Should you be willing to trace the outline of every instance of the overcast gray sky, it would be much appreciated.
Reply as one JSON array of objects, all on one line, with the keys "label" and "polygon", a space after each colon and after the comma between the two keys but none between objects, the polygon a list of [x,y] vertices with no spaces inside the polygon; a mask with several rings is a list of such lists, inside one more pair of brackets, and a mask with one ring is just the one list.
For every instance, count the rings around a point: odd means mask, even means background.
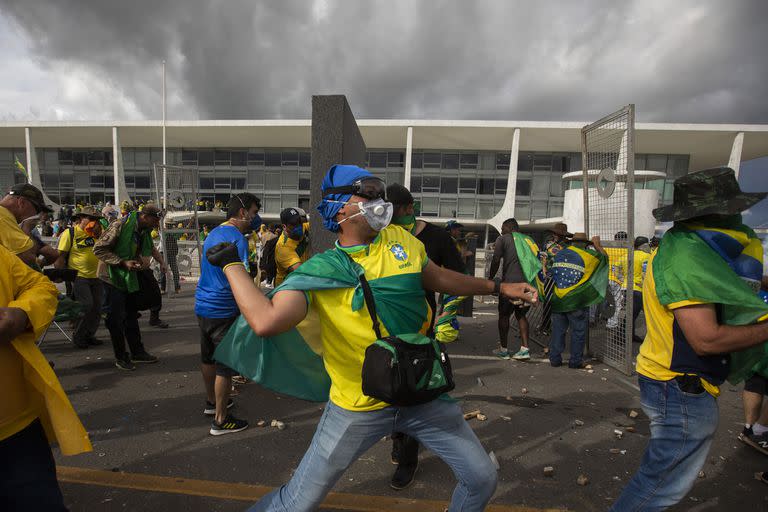
[{"label": "overcast gray sky", "polygon": [[524,2],[502,1],[350,1],[63,0],[0,0],[0,55],[5,78],[0,84],[0,119],[160,119],[161,60],[168,60],[169,119],[228,118],[309,118],[312,94],[345,93],[359,118],[562,120],[592,120],[626,103],[636,102],[639,121],[768,123],[768,58],[768,1],[691,1],[673,0]]}]

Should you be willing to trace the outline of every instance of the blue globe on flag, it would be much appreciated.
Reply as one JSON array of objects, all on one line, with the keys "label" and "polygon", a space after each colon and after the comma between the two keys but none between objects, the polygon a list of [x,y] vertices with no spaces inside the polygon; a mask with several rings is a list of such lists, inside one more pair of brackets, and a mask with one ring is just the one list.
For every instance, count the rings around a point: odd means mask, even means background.
[{"label": "blue globe on flag", "polygon": [[570,250],[564,250],[559,252],[555,259],[553,267],[553,277],[557,288],[564,289],[569,288],[575,285],[581,280],[584,275],[585,267],[585,263],[580,255],[574,251]]}]

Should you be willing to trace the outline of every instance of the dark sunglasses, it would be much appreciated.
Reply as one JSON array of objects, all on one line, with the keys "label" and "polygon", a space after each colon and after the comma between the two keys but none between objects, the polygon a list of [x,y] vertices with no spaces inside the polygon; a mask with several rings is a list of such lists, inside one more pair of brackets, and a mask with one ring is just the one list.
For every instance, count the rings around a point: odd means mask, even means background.
[{"label": "dark sunglasses", "polygon": [[349,185],[327,188],[322,191],[324,197],[331,194],[350,194],[366,198],[370,200],[381,199],[386,199],[386,185],[384,181],[377,177],[371,177],[358,180]]}]

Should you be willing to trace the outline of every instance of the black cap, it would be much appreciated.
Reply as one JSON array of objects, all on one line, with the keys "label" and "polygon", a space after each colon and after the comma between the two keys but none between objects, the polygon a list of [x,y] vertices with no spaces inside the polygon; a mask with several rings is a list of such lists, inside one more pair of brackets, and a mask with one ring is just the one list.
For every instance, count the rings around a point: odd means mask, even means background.
[{"label": "black cap", "polygon": [[22,197],[34,204],[39,211],[45,211],[50,213],[54,210],[45,204],[44,194],[36,187],[27,183],[14,185],[9,191],[9,195],[18,196]]},{"label": "black cap", "polygon": [[448,230],[455,229],[459,229],[464,227],[464,225],[460,223],[455,220],[451,220],[446,223],[445,229]]},{"label": "black cap", "polygon": [[289,225],[297,225],[302,223],[302,217],[297,208],[290,207],[283,210],[280,215],[280,219],[282,224]]},{"label": "black cap", "polygon": [[397,206],[406,206],[414,203],[414,198],[409,190],[401,184],[395,183],[396,184],[389,185],[386,190],[386,194],[387,200]]}]

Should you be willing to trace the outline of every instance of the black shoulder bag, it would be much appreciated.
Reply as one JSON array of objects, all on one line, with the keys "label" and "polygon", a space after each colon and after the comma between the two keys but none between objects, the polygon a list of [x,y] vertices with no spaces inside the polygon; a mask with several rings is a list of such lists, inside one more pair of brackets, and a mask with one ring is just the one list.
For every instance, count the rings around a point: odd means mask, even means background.
[{"label": "black shoulder bag", "polygon": [[395,336],[382,337],[373,294],[364,274],[360,274],[359,278],[368,311],[372,320],[376,341],[367,347],[362,369],[362,390],[364,394],[395,406],[412,406],[427,403],[452,390],[455,386],[449,357],[442,344],[420,333],[412,333]]}]

